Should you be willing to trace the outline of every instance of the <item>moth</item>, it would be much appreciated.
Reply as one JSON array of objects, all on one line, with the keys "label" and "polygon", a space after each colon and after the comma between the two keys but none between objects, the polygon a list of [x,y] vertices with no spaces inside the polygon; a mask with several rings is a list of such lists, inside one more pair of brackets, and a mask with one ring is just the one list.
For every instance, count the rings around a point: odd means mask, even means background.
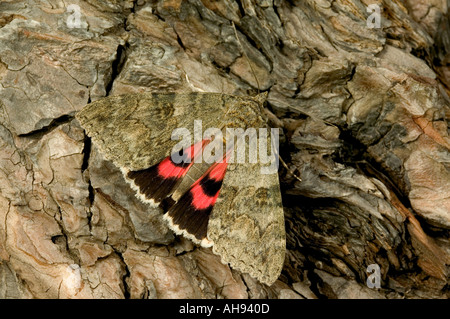
[{"label": "moth", "polygon": [[[231,155],[239,145],[238,141],[225,150],[222,160],[211,163],[196,161],[199,155],[212,143],[211,139],[203,138],[192,141],[190,146],[177,146],[180,141],[172,138],[173,131],[181,128],[194,132],[196,121],[201,119],[203,129],[216,128],[220,130],[255,128],[261,145],[273,148],[272,135],[260,135],[258,129],[268,128],[263,105],[267,95],[263,94],[253,97],[244,97],[215,93],[141,93],[117,96],[110,96],[86,105],[76,116],[82,126],[106,158],[120,168],[125,178],[142,201],[153,206],[167,206],[164,218],[169,226],[176,234],[185,236],[200,246],[211,247],[213,252],[221,257],[221,262],[247,274],[270,286],[280,276],[285,256],[285,228],[279,181],[277,171],[264,172],[265,163],[258,161],[230,161]],[[239,140],[250,149],[250,137]],[[180,163],[174,160],[174,155],[180,155],[183,159]]]}]

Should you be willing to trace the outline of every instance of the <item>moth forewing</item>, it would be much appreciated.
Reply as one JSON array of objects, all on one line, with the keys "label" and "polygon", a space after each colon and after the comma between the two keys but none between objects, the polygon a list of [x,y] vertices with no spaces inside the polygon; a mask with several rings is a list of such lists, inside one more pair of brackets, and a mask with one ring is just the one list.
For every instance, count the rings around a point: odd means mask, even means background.
[{"label": "moth forewing", "polygon": [[[282,204],[277,170],[267,170],[268,166],[274,163],[248,163],[230,163],[224,179],[220,195],[212,211],[208,229],[208,239],[214,242],[213,252],[221,256],[223,262],[228,263],[234,268],[249,274],[264,283],[270,285],[279,277],[284,263],[285,249],[285,235],[284,214]],[[260,134],[259,138],[266,138],[260,143],[265,143],[268,147],[273,146],[271,133],[266,135]]]},{"label": "moth forewing", "polygon": [[[220,127],[227,103],[227,96],[219,93],[187,93],[183,94],[169,93],[141,93],[116,96],[110,96],[91,103],[85,106],[76,116],[83,128],[107,159],[112,160],[117,167],[125,167],[130,170],[141,170],[146,169],[158,163],[173,152],[173,148],[179,141],[171,138],[173,131],[178,128],[185,128],[193,135],[195,120],[202,119],[203,127]],[[206,108],[208,116],[204,117]]]}]

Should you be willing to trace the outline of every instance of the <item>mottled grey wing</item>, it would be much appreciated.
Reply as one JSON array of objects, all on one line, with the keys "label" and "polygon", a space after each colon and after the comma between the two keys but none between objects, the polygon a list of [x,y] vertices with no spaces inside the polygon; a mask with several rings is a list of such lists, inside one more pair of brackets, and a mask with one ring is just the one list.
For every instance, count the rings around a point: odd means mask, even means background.
[{"label": "mottled grey wing", "polygon": [[131,170],[138,170],[147,168],[157,163],[170,154],[173,148],[180,140],[171,140],[173,129],[183,127],[193,134],[194,130],[194,120],[201,119],[204,127],[218,127],[223,119],[227,99],[233,98],[222,94],[204,93],[192,93],[182,94],[170,93],[166,94],[152,93],[141,93],[108,97],[86,105],[76,116],[87,134],[100,149],[107,159],[112,160],[118,167],[125,167]]},{"label": "mottled grey wing", "polygon": [[213,241],[213,252],[221,256],[224,263],[229,263],[232,267],[250,275],[263,283],[270,285],[279,277],[284,263],[285,253],[285,232],[284,215],[279,184],[278,173],[266,174],[261,173],[262,163],[253,164],[249,163],[229,164],[218,199],[213,209],[208,226],[208,239]]}]

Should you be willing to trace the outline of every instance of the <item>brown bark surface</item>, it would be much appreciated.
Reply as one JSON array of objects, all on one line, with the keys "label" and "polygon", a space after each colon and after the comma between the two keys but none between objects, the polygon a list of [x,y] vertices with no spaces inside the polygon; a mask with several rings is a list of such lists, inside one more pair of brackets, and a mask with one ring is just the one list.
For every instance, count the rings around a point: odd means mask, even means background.
[{"label": "brown bark surface", "polygon": [[[450,144],[448,120],[450,113],[450,25],[446,0],[346,1],[342,0],[266,1],[262,0],[230,1],[143,1],[71,1],[76,7],[57,1],[22,0],[0,2],[0,298],[448,298],[450,253]],[[218,92],[237,95],[254,94],[259,90],[269,92],[267,106],[271,113],[271,126],[282,128],[281,154],[289,169],[303,180],[299,181],[282,166],[280,172],[287,236],[287,253],[283,273],[271,288],[220,263],[219,257],[172,233],[162,219],[162,212],[140,203],[113,164],[104,160],[73,116],[86,104],[107,95],[135,92]],[[381,289],[370,289],[366,283],[368,265],[377,264],[381,272]],[[378,3],[381,15],[380,27],[368,28],[368,4]]]}]

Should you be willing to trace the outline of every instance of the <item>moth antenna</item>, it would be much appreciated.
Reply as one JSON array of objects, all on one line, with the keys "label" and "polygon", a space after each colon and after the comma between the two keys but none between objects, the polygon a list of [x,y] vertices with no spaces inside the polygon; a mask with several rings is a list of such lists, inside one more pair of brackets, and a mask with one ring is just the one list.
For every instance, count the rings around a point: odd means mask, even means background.
[{"label": "moth antenna", "polygon": [[[235,36],[241,48],[254,77],[258,87],[258,93],[260,93],[260,87],[258,79],[251,63],[238,36],[236,28],[234,23],[232,20],[232,25],[234,30]],[[280,155],[278,157],[282,164],[290,174],[291,175],[301,182],[302,181],[300,177],[298,176],[293,172],[292,172]],[[267,98],[267,95],[264,97]]]},{"label": "moth antenna", "polygon": [[238,42],[247,61],[257,84],[258,92],[259,94],[260,92],[260,85],[258,79],[250,61],[238,36],[236,28],[234,23],[232,20],[232,24],[237,42]]},{"label": "moth antenna", "polygon": [[188,85],[191,87],[194,92],[205,92],[205,91],[201,89],[194,86],[190,81],[187,73],[183,72],[185,74],[185,78]]},{"label": "moth antenna", "polygon": [[[339,127],[335,124],[320,118],[309,113],[308,112],[297,109],[295,109],[295,111],[302,114],[307,116],[311,118],[325,123],[331,126],[335,127],[339,129]],[[279,101],[277,102],[281,104],[282,104],[288,108],[289,109],[291,109],[291,107],[289,104]]]},{"label": "moth antenna", "polygon": [[303,180],[298,176],[292,171],[291,170],[286,163],[282,158],[283,157],[279,156],[279,159],[282,164],[286,169],[290,175],[291,175],[299,181],[301,182]]}]

